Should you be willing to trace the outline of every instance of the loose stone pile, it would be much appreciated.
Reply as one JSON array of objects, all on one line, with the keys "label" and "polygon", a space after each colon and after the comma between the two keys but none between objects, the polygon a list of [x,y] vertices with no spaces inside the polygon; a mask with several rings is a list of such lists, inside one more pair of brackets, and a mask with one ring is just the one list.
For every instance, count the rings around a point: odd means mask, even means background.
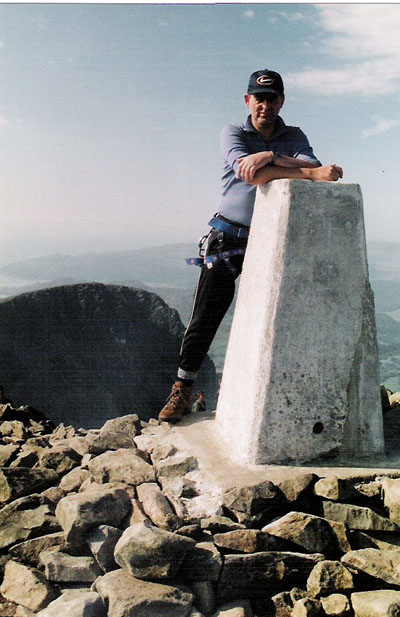
[{"label": "loose stone pile", "polygon": [[134,413],[108,421],[99,431],[60,426],[54,428],[27,408],[12,409],[11,405],[0,405],[0,542],[2,575],[0,617],[66,617],[353,617],[394,617],[400,615],[400,479],[373,476],[356,481],[299,473],[277,485],[267,480],[252,486],[220,492],[205,485],[198,459],[178,451],[168,426],[141,422]]}]

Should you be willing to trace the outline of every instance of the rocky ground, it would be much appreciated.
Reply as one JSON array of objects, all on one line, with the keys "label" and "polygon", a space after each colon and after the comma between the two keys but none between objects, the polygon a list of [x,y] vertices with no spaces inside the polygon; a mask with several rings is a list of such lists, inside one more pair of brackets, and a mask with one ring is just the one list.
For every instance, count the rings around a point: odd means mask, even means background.
[{"label": "rocky ground", "polygon": [[313,473],[298,473],[276,485],[267,480],[252,486],[207,494],[202,488],[199,460],[180,451],[168,439],[168,428],[154,420],[143,422],[134,414],[107,421],[99,431],[54,425],[30,407],[13,408],[10,404],[0,406],[0,538],[2,582],[0,589],[0,616],[85,617],[390,617],[400,616],[400,479],[366,474],[365,479],[349,480],[319,477]]}]

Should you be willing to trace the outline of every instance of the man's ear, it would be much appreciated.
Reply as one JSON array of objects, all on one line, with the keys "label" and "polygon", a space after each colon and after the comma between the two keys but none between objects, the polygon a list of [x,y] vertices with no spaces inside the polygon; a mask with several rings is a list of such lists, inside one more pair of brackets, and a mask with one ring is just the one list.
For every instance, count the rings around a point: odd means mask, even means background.
[{"label": "man's ear", "polygon": [[281,100],[282,98],[281,103],[281,107],[282,107],[285,101],[285,95],[281,95]]},{"label": "man's ear", "polygon": [[247,106],[249,106],[250,96],[249,94],[245,94],[244,97],[245,102]]}]

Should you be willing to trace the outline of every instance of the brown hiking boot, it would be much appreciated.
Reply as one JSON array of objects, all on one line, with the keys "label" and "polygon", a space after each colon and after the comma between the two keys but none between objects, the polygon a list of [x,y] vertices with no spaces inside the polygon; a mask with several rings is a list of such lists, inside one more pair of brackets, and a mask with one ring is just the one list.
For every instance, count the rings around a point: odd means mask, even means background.
[{"label": "brown hiking boot", "polygon": [[192,398],[192,386],[186,386],[180,382],[177,382],[173,385],[171,393],[168,398],[166,404],[161,411],[159,415],[159,420],[174,423],[179,421],[182,417],[182,416],[191,412]]}]

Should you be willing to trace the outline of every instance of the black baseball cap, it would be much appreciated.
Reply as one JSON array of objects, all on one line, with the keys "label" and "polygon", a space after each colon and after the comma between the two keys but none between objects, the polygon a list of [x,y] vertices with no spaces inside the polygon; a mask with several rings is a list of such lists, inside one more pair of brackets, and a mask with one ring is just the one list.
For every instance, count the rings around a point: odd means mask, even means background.
[{"label": "black baseball cap", "polygon": [[281,75],[274,71],[267,69],[262,69],[251,74],[250,78],[247,93],[250,94],[267,93],[271,93],[280,95],[284,95],[284,87]]}]

